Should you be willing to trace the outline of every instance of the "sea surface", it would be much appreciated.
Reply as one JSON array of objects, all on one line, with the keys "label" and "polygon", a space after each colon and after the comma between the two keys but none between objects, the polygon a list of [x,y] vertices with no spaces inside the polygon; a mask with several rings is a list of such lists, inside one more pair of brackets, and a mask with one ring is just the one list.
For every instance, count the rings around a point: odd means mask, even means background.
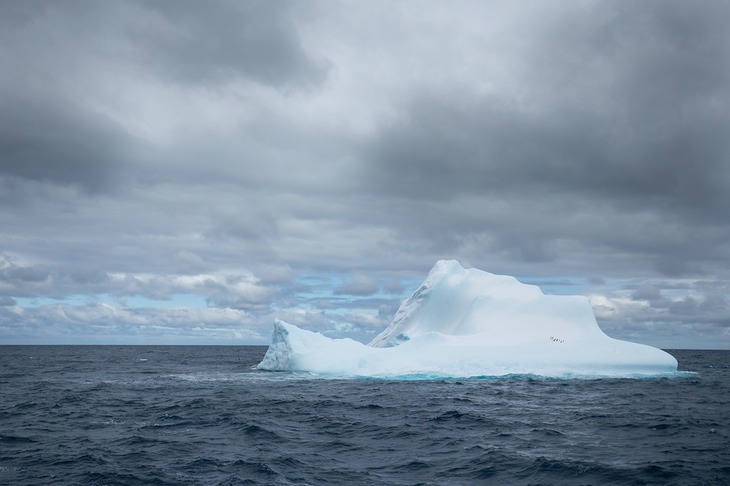
[{"label": "sea surface", "polygon": [[524,376],[497,378],[432,380],[322,379],[303,374],[262,372],[253,369],[265,353],[266,347],[221,346],[0,346],[0,485],[320,485],[627,484],[730,485],[730,351],[670,350],[686,373],[671,378],[635,379],[542,379]]}]

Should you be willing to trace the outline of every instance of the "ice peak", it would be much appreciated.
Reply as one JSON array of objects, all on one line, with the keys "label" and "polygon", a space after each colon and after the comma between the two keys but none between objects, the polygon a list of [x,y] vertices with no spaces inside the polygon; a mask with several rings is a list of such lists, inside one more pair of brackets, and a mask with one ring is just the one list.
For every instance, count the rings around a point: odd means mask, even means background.
[{"label": "ice peak", "polygon": [[544,296],[538,287],[521,283],[511,276],[496,275],[476,269],[464,269],[457,260],[440,260],[433,267],[425,280],[412,296],[401,304],[390,326],[371,341],[369,345],[377,347],[388,347],[395,346],[416,336],[433,331],[454,335],[467,335],[494,330],[500,324],[493,319],[503,314],[506,310],[511,309]]}]

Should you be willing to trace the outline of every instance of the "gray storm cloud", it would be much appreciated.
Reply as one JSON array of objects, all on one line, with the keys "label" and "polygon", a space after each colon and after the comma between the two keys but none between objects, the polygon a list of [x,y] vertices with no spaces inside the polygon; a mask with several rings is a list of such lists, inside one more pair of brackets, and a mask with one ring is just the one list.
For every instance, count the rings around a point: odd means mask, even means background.
[{"label": "gray storm cloud", "polygon": [[[107,317],[117,336],[131,335],[169,311],[148,302],[186,296],[209,307],[172,314],[165,339],[191,330],[184,317],[206,323],[213,341],[244,329],[241,339],[263,341],[276,315],[341,336],[357,328],[364,339],[385,324],[402,295],[373,298],[382,281],[406,294],[436,260],[449,257],[489,271],[526,276],[568,276],[588,282],[581,292],[594,294],[606,327],[675,346],[716,341],[730,347],[728,297],[730,249],[730,140],[730,34],[724,25],[730,6],[721,1],[574,2],[344,2],[68,2],[4,2],[0,7],[0,333],[4,340],[65,339]],[[99,307],[102,301],[147,298],[143,307]],[[309,282],[319,275],[338,275],[323,287]],[[240,312],[241,325],[223,312]]]}]

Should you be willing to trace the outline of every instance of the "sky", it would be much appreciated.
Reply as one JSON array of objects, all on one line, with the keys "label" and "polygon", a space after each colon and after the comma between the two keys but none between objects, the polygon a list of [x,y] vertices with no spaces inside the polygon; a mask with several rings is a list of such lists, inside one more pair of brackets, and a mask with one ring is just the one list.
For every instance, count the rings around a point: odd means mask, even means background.
[{"label": "sky", "polygon": [[438,259],[458,259],[464,266],[515,276],[550,293],[587,295],[602,329],[611,336],[661,347],[730,349],[730,33],[730,3],[723,1],[367,1],[25,1],[0,0],[0,344],[268,344],[275,318],[327,335],[368,341],[387,326],[401,301],[411,295]]}]

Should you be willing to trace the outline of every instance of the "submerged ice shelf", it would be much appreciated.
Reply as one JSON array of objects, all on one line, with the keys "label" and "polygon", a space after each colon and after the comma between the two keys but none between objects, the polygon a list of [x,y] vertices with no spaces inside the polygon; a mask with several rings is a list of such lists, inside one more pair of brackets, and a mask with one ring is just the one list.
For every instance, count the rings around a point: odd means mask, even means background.
[{"label": "submerged ice shelf", "polygon": [[587,298],[580,296],[545,295],[537,286],[522,284],[512,277],[495,275],[476,269],[464,269],[457,261],[436,262],[423,284],[399,308],[391,324],[367,345],[348,339],[332,339],[281,321],[275,323],[271,344],[258,369],[277,371],[304,371],[331,376],[391,377],[416,376],[469,377],[515,374],[531,374],[550,377],[585,376],[650,376],[677,372],[677,361],[673,356],[657,348],[611,338],[601,331]]}]

